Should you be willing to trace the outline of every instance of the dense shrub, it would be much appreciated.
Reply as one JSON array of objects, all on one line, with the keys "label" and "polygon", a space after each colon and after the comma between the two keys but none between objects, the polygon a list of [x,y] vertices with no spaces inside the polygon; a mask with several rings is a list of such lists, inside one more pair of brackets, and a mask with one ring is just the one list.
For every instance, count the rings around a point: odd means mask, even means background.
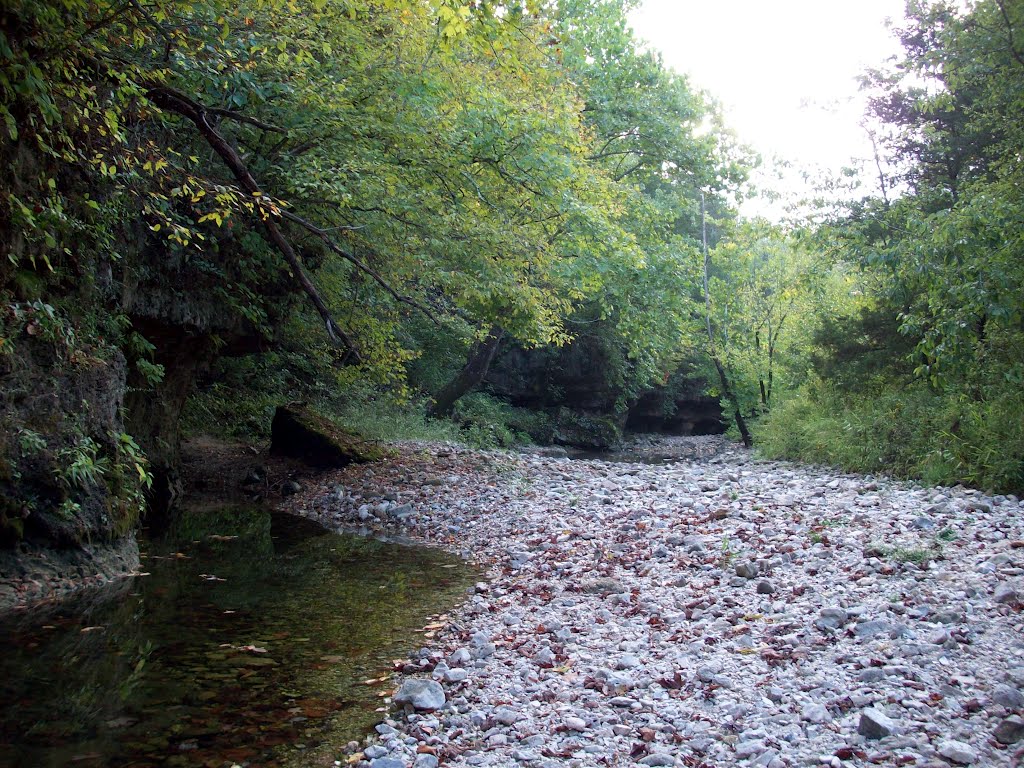
[{"label": "dense shrub", "polygon": [[933,390],[921,381],[901,387],[891,382],[874,392],[850,394],[815,379],[779,404],[757,427],[759,450],[764,456],[828,464],[859,472],[881,472],[937,484],[964,484],[995,492],[1024,494],[1024,436],[1019,426],[1024,408],[1024,394],[1008,388],[986,399],[974,400]]}]

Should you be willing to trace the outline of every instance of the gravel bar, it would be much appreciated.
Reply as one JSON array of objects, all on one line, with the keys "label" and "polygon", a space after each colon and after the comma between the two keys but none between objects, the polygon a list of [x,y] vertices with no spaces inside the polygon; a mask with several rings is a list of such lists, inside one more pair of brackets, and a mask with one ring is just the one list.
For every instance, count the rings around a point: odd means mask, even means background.
[{"label": "gravel bar", "polygon": [[443,444],[403,443],[395,460],[347,468],[292,498],[288,506],[331,527],[434,544],[462,554],[488,573],[458,610],[430,625],[425,647],[397,664],[391,705],[374,736],[339,758],[341,763],[382,768],[449,766],[868,766],[1012,766],[1024,759],[1024,503],[1012,496],[989,496],[967,488],[938,488],[796,464],[762,461],[721,438],[647,438],[612,460],[472,450]]}]

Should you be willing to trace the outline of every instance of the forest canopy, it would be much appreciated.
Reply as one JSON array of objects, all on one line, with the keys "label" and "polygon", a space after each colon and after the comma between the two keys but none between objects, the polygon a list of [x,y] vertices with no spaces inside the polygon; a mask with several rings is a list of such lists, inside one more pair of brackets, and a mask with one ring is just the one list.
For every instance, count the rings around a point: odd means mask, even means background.
[{"label": "forest canopy", "polygon": [[[864,75],[876,161],[857,177],[864,192],[793,226],[740,220],[735,212],[757,158],[727,130],[715,101],[637,41],[627,22],[632,0],[503,3],[455,0],[181,2],[177,0],[14,0],[0,15],[0,158],[10,171],[0,182],[2,328],[0,343],[9,389],[42,374],[77,391],[103,367],[114,402],[102,423],[70,403],[58,418],[31,397],[4,403],[5,457],[13,498],[34,470],[57,478],[54,499],[35,489],[32,504],[70,520],[99,486],[136,507],[156,474],[173,484],[182,411],[188,424],[268,423],[273,402],[300,399],[360,408],[383,395],[438,418],[453,416],[484,440],[561,439],[587,431],[613,441],[638,399],[658,391],[668,416],[683,397],[718,398],[725,418],[766,453],[1004,490],[1024,488],[1021,156],[1024,103],[1024,8],[999,0],[972,3],[909,2],[900,58]],[[82,457],[100,470],[74,483],[63,475],[67,457]],[[556,374],[578,369],[594,396],[581,398]],[[543,410],[541,421],[508,410],[517,399]],[[487,371],[507,352],[499,386]]]},{"label": "forest canopy", "polygon": [[[621,288],[615,276],[639,274],[668,253],[691,247],[698,190],[720,196],[738,187],[744,159],[723,135],[696,131],[713,113],[710,103],[631,39],[621,2],[516,3],[396,2],[115,3],[14,3],[6,18],[2,113],[10,142],[42,152],[54,162],[7,194],[5,218],[25,236],[10,259],[15,270],[50,270],[82,258],[68,236],[77,228],[116,248],[144,225],[148,247],[199,255],[218,271],[220,258],[244,251],[248,263],[218,287],[251,321],[265,322],[267,285],[291,281],[310,301],[331,338],[371,377],[400,377],[402,319],[415,311],[457,335],[483,337],[494,323],[526,345],[566,341],[565,318],[582,303]],[[637,350],[656,354],[642,338],[661,312],[630,312],[631,296],[623,296],[623,331]],[[61,177],[73,170],[79,185],[73,194]]]}]

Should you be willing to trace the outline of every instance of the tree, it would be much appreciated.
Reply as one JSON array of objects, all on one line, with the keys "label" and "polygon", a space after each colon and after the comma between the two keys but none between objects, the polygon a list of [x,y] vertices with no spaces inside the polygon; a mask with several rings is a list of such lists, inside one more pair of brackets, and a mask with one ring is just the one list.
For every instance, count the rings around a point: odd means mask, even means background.
[{"label": "tree", "polygon": [[[858,201],[817,236],[818,245],[839,261],[857,266],[859,297],[846,329],[823,323],[817,355],[822,382],[818,407],[806,412],[824,422],[823,410],[843,409],[842,419],[870,452],[856,460],[882,462],[884,467],[948,482],[968,482],[992,488],[1020,488],[1024,482],[1024,462],[1018,459],[1024,440],[1019,418],[1024,367],[1019,352],[1024,339],[1024,272],[1019,255],[1024,239],[1021,164],[1024,134],[1019,118],[1024,105],[1024,60],[1021,37],[1024,7],[1001,0],[982,0],[976,3],[916,2],[909,5],[907,26],[898,31],[905,53],[892,65],[869,74],[865,81],[870,97],[870,121],[877,139],[880,196]],[[841,404],[828,392],[838,384],[853,395]]]}]

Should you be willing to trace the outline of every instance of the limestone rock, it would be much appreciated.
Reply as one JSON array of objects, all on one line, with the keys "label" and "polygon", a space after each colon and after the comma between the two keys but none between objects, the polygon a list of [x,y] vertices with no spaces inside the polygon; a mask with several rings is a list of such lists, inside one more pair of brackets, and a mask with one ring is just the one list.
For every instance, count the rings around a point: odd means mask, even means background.
[{"label": "limestone rock", "polygon": [[939,743],[938,748],[938,753],[943,757],[954,763],[961,765],[970,765],[978,760],[978,755],[975,749],[965,742],[949,739]]},{"label": "limestone rock", "polygon": [[878,709],[870,708],[862,711],[858,727],[858,733],[869,739],[882,739],[895,733],[897,727],[895,722]]},{"label": "limestone rock", "polygon": [[394,699],[397,704],[410,704],[414,709],[424,711],[431,711],[439,709],[445,705],[446,699],[443,689],[440,684],[432,680],[418,679],[409,679],[404,682]]}]

